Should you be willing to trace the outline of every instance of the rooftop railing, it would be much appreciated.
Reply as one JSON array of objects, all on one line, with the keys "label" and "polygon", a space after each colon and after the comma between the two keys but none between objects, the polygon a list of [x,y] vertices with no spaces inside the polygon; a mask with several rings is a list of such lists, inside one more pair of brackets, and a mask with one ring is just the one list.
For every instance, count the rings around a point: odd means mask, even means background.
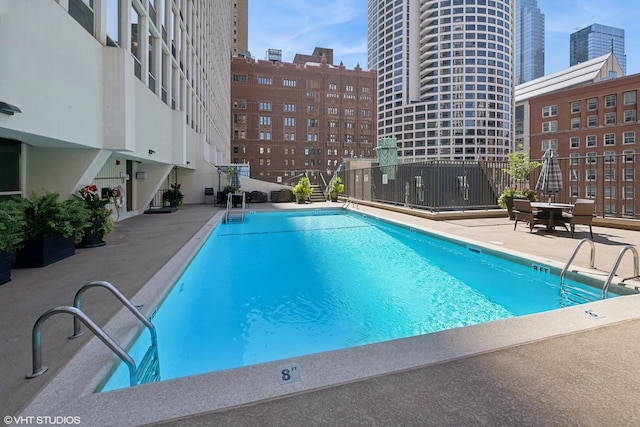
[{"label": "rooftop railing", "polygon": [[[388,166],[373,166],[369,168],[349,170],[338,172],[346,186],[343,195],[354,199],[399,205],[434,212],[497,209],[499,196],[506,187],[535,189],[542,167],[532,171],[527,182],[515,183],[506,172],[507,162],[448,160],[434,160]],[[635,176],[640,175],[640,158],[634,153],[575,157],[558,159],[563,176],[563,189],[558,193],[550,196],[537,192],[541,201],[549,200],[560,203],[573,203],[577,198],[595,199],[597,217],[640,219],[640,188],[635,182]]]}]

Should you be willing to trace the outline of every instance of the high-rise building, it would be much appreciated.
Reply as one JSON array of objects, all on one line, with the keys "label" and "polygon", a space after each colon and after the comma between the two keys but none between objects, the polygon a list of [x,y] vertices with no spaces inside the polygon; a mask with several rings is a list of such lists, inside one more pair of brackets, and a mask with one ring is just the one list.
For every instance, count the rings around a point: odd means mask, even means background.
[{"label": "high-rise building", "polygon": [[[7,40],[16,34],[11,49],[3,49],[3,58],[0,62],[0,104],[10,104],[9,114],[0,114],[0,194],[29,196],[44,189],[67,196],[90,184],[96,185],[101,196],[116,188],[121,198],[108,206],[120,219],[141,213],[151,206],[162,207],[162,191],[179,179],[186,203],[203,203],[202,188],[215,186],[218,178],[214,165],[229,163],[230,115],[230,4],[224,0],[202,2],[121,0],[117,1],[42,1],[37,3],[0,1],[2,20],[0,39]],[[24,32],[22,22],[33,24],[33,31]]]},{"label": "high-rise building", "polygon": [[545,64],[544,60],[545,30],[545,16],[538,7],[537,0],[519,0],[516,2],[515,27],[515,83],[520,84],[544,76],[544,68]]},{"label": "high-rise building", "polygon": [[296,183],[301,173],[307,173],[313,184],[321,182],[320,174],[324,174],[327,182],[345,158],[375,158],[376,118],[376,103],[375,99],[376,71],[364,71],[360,67],[350,70],[341,65],[335,66],[328,61],[328,54],[332,54],[332,49],[316,48],[313,55],[296,55],[295,63],[286,63],[275,60],[257,60],[249,58],[232,58],[231,65],[231,130],[231,159],[233,163],[249,163],[251,167],[251,177],[265,181],[285,183]]},{"label": "high-rise building", "polygon": [[570,36],[570,66],[596,58],[612,51],[616,57],[624,74],[626,73],[625,35],[623,29],[597,24],[593,24],[573,33]]},{"label": "high-rise building", "polygon": [[511,115],[513,110],[514,68],[513,50],[514,44],[514,0],[478,0],[472,6],[462,0],[428,1],[406,0],[368,0],[368,66],[378,71],[378,138],[396,138],[399,162],[409,162],[433,159],[505,159],[511,148]]},{"label": "high-rise building", "polygon": [[244,56],[248,54],[248,0],[233,0],[230,2],[231,8],[231,33],[230,38],[233,57]]}]

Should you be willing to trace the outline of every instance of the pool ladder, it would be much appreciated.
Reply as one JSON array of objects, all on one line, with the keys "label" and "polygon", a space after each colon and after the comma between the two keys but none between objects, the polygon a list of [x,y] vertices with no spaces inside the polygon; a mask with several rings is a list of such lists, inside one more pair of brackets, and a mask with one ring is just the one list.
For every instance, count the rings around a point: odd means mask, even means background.
[{"label": "pool ladder", "polygon": [[[590,268],[595,268],[595,244],[590,238],[583,238],[578,243],[562,271],[560,276],[561,284],[561,294],[569,299],[575,296],[589,300],[594,300],[598,298],[589,299],[582,295],[588,293],[583,290],[576,288],[565,283],[564,279],[569,267],[576,256],[579,250],[584,243],[588,242],[590,246]],[[608,290],[612,281],[625,253],[630,250],[633,255],[633,276],[621,279],[620,283],[623,283],[627,280],[634,279],[640,277],[639,270],[639,258],[637,249],[632,245],[624,245],[621,249],[616,258],[613,265],[608,274],[607,278],[603,284],[602,291],[599,298],[605,300],[608,296]]]},{"label": "pool ladder", "polygon": [[242,203],[240,213],[233,210],[233,193],[227,193],[227,201],[226,210],[224,218],[224,222],[227,223],[231,222],[235,220],[239,220],[240,222],[244,222],[245,211],[246,207],[246,203],[245,192],[242,192]]},{"label": "pool ladder", "polygon": [[[138,384],[157,381],[160,379],[158,354],[157,349],[157,335],[155,326],[140,312],[139,308],[135,306],[114,286],[108,282],[102,281],[93,281],[81,287],[74,296],[74,306],[61,306],[50,309],[41,315],[35,323],[32,332],[32,372],[26,375],[27,378],[34,378],[46,372],[48,368],[42,365],[41,346],[42,327],[46,320],[55,314],[64,313],[72,314],[74,318],[73,334],[68,338],[77,338],[83,334],[80,324],[83,324],[90,330],[127,365],[129,371],[130,385],[133,386]],[[93,287],[102,287],[108,290],[149,329],[151,336],[151,344],[138,367],[129,354],[102,329],[94,322],[80,309],[82,296],[86,290]]]}]

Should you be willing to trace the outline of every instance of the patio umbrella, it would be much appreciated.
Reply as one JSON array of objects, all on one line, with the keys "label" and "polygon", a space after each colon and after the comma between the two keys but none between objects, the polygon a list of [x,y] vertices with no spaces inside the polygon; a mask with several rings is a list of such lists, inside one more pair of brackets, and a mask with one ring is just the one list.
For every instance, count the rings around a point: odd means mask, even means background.
[{"label": "patio umbrella", "polygon": [[231,179],[231,183],[230,185],[235,189],[233,190],[238,190],[241,188],[239,175],[238,168],[234,166]]},{"label": "patio umbrella", "polygon": [[563,189],[562,180],[562,174],[558,160],[558,154],[556,150],[551,149],[547,149],[542,159],[543,163],[540,175],[536,184],[535,189],[548,196],[554,195]]}]

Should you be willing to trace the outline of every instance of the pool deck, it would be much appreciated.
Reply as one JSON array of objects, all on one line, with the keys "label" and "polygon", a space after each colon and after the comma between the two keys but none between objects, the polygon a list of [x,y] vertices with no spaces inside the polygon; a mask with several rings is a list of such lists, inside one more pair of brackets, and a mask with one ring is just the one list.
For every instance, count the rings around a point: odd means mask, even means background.
[{"label": "pool deck", "polygon": [[[72,304],[74,294],[83,284],[97,279],[111,282],[136,304],[151,300],[138,292],[169,268],[176,268],[182,250],[200,237],[220,210],[210,205],[188,205],[171,214],[140,215],[119,222],[103,247],[76,250],[76,255],[43,268],[12,270],[12,281],[0,287],[0,413],[7,424],[18,424],[8,416],[79,416],[83,425],[161,425],[172,426],[249,425],[519,425],[617,425],[640,425],[640,294],[562,310],[434,334],[419,340],[397,340],[382,346],[365,346],[335,355],[329,353],[302,361],[302,381],[296,384],[268,385],[278,391],[270,399],[249,382],[262,379],[260,367],[239,379],[230,371],[227,376],[173,382],[169,389],[164,382],[134,388],[160,394],[157,400],[133,399],[124,392],[102,393],[82,409],[71,400],[55,409],[45,409],[50,395],[74,393],[73,387],[56,389],[57,384],[73,384],[69,370],[79,365],[80,376],[90,367],[74,362],[78,353],[94,347],[110,352],[89,334],[68,341],[72,323],[67,314],[50,317],[43,330],[42,360],[49,369],[43,376],[27,380],[24,375],[31,371],[31,331],[36,318],[52,307]],[[355,211],[380,215],[408,225],[464,238],[482,247],[498,249],[562,268],[581,237],[588,237],[588,227],[578,225],[573,240],[565,230],[549,233],[536,226],[532,234],[524,223],[514,231],[512,222],[505,218],[454,219],[435,221],[359,205]],[[640,232],[593,226],[596,254],[594,276],[605,278],[623,244],[640,244]],[[100,326],[121,314],[119,303],[103,289],[88,290],[83,301],[83,310]],[[343,204],[319,203],[303,206],[288,203],[251,205],[249,210],[339,207]],[[588,269],[589,247],[584,245],[570,268]],[[628,251],[618,269],[618,277],[632,276],[632,254]],[[235,393],[248,385],[252,396],[231,396],[225,406],[224,392]],[[173,402],[180,402],[180,394],[192,399],[172,407]],[[104,414],[91,411],[94,403]],[[358,362],[347,367],[346,359]],[[422,362],[408,361],[425,356]]]}]

